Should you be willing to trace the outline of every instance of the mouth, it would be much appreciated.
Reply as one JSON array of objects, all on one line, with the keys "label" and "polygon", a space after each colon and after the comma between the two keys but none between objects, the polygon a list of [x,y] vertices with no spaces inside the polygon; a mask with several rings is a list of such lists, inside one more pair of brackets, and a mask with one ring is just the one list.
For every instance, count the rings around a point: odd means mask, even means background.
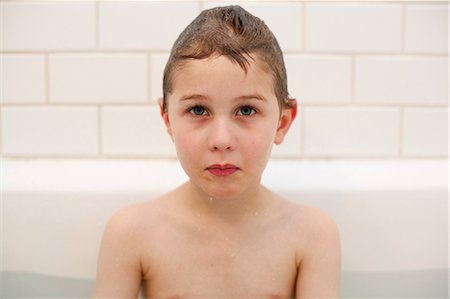
[{"label": "mouth", "polygon": [[210,166],[206,168],[210,173],[216,176],[221,176],[221,177],[225,176],[229,176],[233,174],[240,169],[236,166],[232,164],[215,164]]}]

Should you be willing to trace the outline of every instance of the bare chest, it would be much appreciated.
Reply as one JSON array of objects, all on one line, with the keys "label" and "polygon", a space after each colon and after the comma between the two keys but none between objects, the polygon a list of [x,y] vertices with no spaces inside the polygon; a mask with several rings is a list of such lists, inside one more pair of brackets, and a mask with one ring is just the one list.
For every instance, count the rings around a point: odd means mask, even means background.
[{"label": "bare chest", "polygon": [[293,298],[297,273],[298,249],[290,236],[289,228],[285,226],[255,229],[242,234],[235,235],[223,230],[216,230],[212,228],[189,226],[178,227],[174,226],[167,226],[157,234],[152,236],[153,242],[144,253],[142,259],[146,271],[144,279],[145,293],[147,298],[275,298]]}]

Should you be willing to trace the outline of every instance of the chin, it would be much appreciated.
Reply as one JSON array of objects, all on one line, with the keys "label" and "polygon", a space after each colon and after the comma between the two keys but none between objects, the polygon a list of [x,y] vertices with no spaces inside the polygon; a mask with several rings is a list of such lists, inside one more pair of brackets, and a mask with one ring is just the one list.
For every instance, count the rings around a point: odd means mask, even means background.
[{"label": "chin", "polygon": [[236,184],[236,182],[228,182],[217,180],[206,180],[202,179],[198,180],[191,178],[190,183],[199,191],[207,196],[211,198],[218,199],[223,199],[232,198],[236,197],[240,195],[244,192],[243,184]]},{"label": "chin", "polygon": [[259,184],[260,179],[251,180],[248,176],[244,176],[243,173],[237,173],[229,177],[217,177],[211,176],[211,174],[207,172],[204,172],[198,176],[190,176],[189,174],[191,184],[199,191],[204,194],[210,197],[217,199],[230,199],[240,197],[248,192],[252,189]]}]

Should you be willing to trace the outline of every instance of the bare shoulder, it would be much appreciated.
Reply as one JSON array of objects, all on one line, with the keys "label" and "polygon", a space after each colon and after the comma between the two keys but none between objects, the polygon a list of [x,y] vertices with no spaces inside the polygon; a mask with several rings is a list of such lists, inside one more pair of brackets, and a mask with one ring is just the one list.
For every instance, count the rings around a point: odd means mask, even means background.
[{"label": "bare shoulder", "polygon": [[142,269],[141,259],[142,245],[142,236],[148,220],[145,216],[145,211],[143,211],[148,204],[146,203],[128,205],[120,209],[113,214],[108,221],[104,230],[98,259],[96,284],[94,292],[94,298],[100,298],[113,297],[130,298],[136,298],[140,286]]},{"label": "bare shoulder", "polygon": [[292,226],[295,227],[295,233],[300,249],[304,253],[311,251],[315,251],[318,247],[329,246],[334,247],[338,252],[340,249],[340,239],[338,226],[334,219],[326,212],[319,208],[299,203],[295,203],[291,201],[284,200],[283,206],[283,210],[286,210],[285,215],[288,215],[291,220]]},{"label": "bare shoulder", "polygon": [[319,208],[305,205],[299,205],[299,209],[302,213],[298,213],[298,215],[304,223],[306,228],[308,228],[312,233],[337,232],[337,225],[334,219],[326,212]]},{"label": "bare shoulder", "polygon": [[331,216],[320,208],[296,202],[280,197],[279,198],[279,207],[282,212],[296,223],[301,226],[305,229],[312,229],[310,230],[331,228],[336,225],[335,222]]},{"label": "bare shoulder", "polygon": [[164,203],[161,199],[163,198],[156,198],[143,202],[131,204],[123,207],[116,211],[110,218],[108,222],[107,226],[114,227],[118,229],[127,230],[137,231],[144,228],[158,220],[157,214],[163,207]]},{"label": "bare shoulder", "polygon": [[295,231],[293,236],[296,241],[296,261],[298,272],[296,287],[297,298],[339,298],[340,286],[341,251],[339,231],[337,224],[333,218],[327,213],[319,208],[297,203],[289,203],[290,213]]}]

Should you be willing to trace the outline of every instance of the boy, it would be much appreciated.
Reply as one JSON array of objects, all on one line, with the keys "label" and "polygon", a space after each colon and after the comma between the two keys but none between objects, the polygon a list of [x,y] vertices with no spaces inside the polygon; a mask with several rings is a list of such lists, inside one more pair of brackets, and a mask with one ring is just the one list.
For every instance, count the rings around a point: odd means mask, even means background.
[{"label": "boy", "polygon": [[164,97],[160,99],[161,115],[175,145],[180,163],[190,178],[188,182],[158,199],[124,208],[113,216],[105,229],[100,252],[94,298],[136,298],[142,283],[146,298],[339,298],[340,247],[338,230],[333,220],[320,210],[287,201],[260,185],[261,175],[268,161],[273,143],[280,145],[296,115],[296,100],[288,98],[285,68],[281,51],[275,38],[264,22],[237,6],[229,6],[203,11],[181,34],[174,45],[164,73]]}]

